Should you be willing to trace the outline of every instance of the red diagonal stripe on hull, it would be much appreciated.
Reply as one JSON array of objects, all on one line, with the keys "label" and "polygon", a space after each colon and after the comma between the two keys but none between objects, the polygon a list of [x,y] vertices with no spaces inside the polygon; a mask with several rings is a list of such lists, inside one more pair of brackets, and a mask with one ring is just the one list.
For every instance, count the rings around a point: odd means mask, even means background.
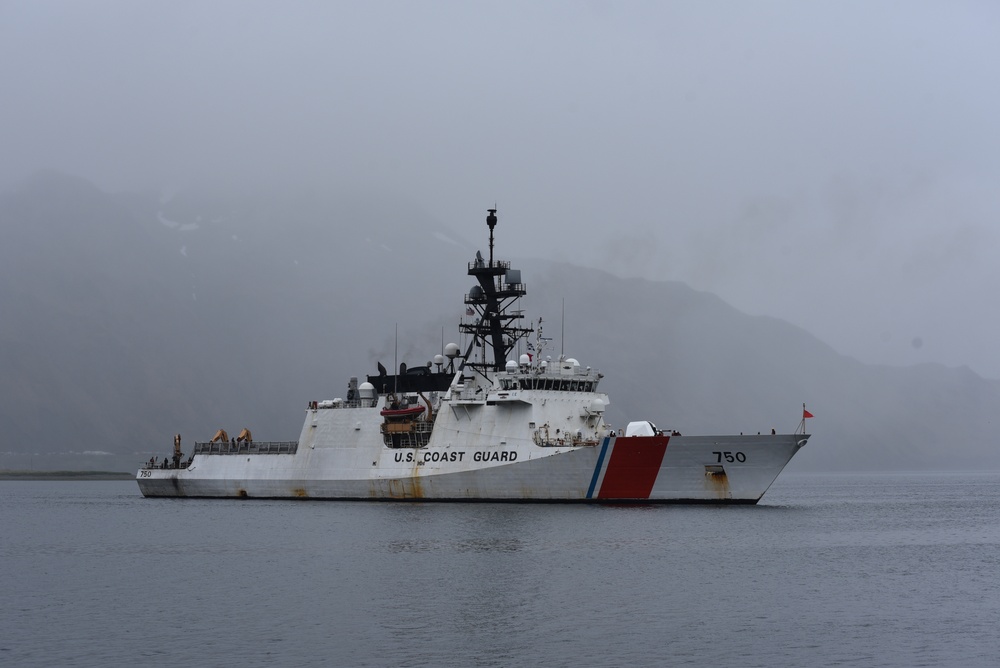
[{"label": "red diagonal stripe on hull", "polygon": [[619,437],[615,440],[613,449],[597,499],[648,499],[656,479],[669,440],[669,436],[644,436],[642,437]]}]

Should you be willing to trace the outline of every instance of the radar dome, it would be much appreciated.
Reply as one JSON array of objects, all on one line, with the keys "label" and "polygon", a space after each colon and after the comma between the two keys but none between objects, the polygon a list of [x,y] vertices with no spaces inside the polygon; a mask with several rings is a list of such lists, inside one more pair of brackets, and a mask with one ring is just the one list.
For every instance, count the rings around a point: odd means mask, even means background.
[{"label": "radar dome", "polygon": [[526,366],[530,364],[531,360],[530,356],[526,354],[521,354],[519,358],[519,363],[522,365]]},{"label": "radar dome", "polygon": [[434,365],[443,365],[444,363],[444,356],[440,354],[434,356],[433,361]]},{"label": "radar dome", "polygon": [[484,297],[484,293],[482,287],[478,285],[474,285],[469,292],[469,297],[473,299],[481,299]]},{"label": "radar dome", "polygon": [[375,397],[375,388],[372,384],[368,382],[363,382],[359,387],[359,394],[362,399],[371,399]]},{"label": "radar dome", "polygon": [[460,349],[457,343],[449,343],[445,346],[444,353],[449,359],[453,359],[459,355]]},{"label": "radar dome", "polygon": [[505,370],[506,368],[507,373],[512,374],[516,372],[518,368],[518,364],[513,360],[508,360],[505,365]]}]

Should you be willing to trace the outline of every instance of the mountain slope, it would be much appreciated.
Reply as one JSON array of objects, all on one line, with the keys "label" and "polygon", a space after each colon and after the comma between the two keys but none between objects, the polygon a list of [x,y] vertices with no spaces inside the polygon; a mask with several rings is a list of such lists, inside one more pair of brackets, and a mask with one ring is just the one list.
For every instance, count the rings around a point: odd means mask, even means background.
[{"label": "mountain slope", "polygon": [[[185,192],[110,195],[77,178],[43,172],[0,200],[0,469],[27,465],[20,453],[49,453],[50,468],[62,467],[70,453],[110,451],[125,468],[169,448],[173,433],[181,432],[187,443],[210,436],[216,429],[250,427],[258,438],[296,438],[306,401],[342,396],[349,377],[373,372],[377,362],[423,364],[440,350],[442,339],[456,340],[463,295],[472,284],[464,268],[488,237],[482,215],[453,231],[399,202],[358,194]],[[1000,385],[965,370],[929,365],[907,368],[869,366],[842,356],[808,333],[779,320],[742,314],[715,297],[680,284],[618,279],[602,271],[536,261],[518,262],[529,290],[523,305],[529,317],[543,316],[552,356],[564,351],[607,375],[601,386],[613,397],[607,418],[619,426],[632,419],[647,419],[688,434],[795,429],[804,401],[817,416],[808,426],[816,435],[794,465],[829,470],[997,467],[991,421],[1000,406]],[[501,215],[496,254],[507,259],[515,244],[504,237]]]}]

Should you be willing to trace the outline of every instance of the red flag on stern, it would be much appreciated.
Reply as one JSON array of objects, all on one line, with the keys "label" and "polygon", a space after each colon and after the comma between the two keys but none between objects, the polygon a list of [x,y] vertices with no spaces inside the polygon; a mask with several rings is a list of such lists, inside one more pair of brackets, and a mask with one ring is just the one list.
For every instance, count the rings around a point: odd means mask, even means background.
[{"label": "red flag on stern", "polygon": [[803,406],[803,419],[809,418],[813,418],[814,416],[807,410]]}]

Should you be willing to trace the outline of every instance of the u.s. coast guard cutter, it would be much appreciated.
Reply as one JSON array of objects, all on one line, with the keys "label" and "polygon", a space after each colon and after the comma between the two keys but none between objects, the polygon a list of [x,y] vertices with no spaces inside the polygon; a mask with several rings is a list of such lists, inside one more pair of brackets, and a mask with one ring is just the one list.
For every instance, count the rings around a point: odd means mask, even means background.
[{"label": "u.s. coast guard cutter", "polygon": [[523,327],[516,301],[527,293],[519,272],[493,256],[496,209],[490,209],[487,222],[490,231],[488,260],[478,253],[467,272],[478,282],[463,299],[472,318],[460,325],[470,342],[463,353],[457,344],[448,344],[434,363],[389,375],[384,368],[360,384],[352,377],[346,398],[308,403],[302,431],[297,442],[255,442],[246,430],[236,440],[221,431],[212,442],[198,443],[185,461],[178,436],[172,458],[149,462],[136,473],[140,490],[146,497],[222,497],[404,500],[640,502],[705,502],[756,503],[809,436],[802,430],[787,434],[718,436],[688,436],[660,431],[650,422],[631,422],[625,430],[615,430],[603,419],[609,396],[597,389],[603,375],[571,358],[543,356],[542,327]]}]

